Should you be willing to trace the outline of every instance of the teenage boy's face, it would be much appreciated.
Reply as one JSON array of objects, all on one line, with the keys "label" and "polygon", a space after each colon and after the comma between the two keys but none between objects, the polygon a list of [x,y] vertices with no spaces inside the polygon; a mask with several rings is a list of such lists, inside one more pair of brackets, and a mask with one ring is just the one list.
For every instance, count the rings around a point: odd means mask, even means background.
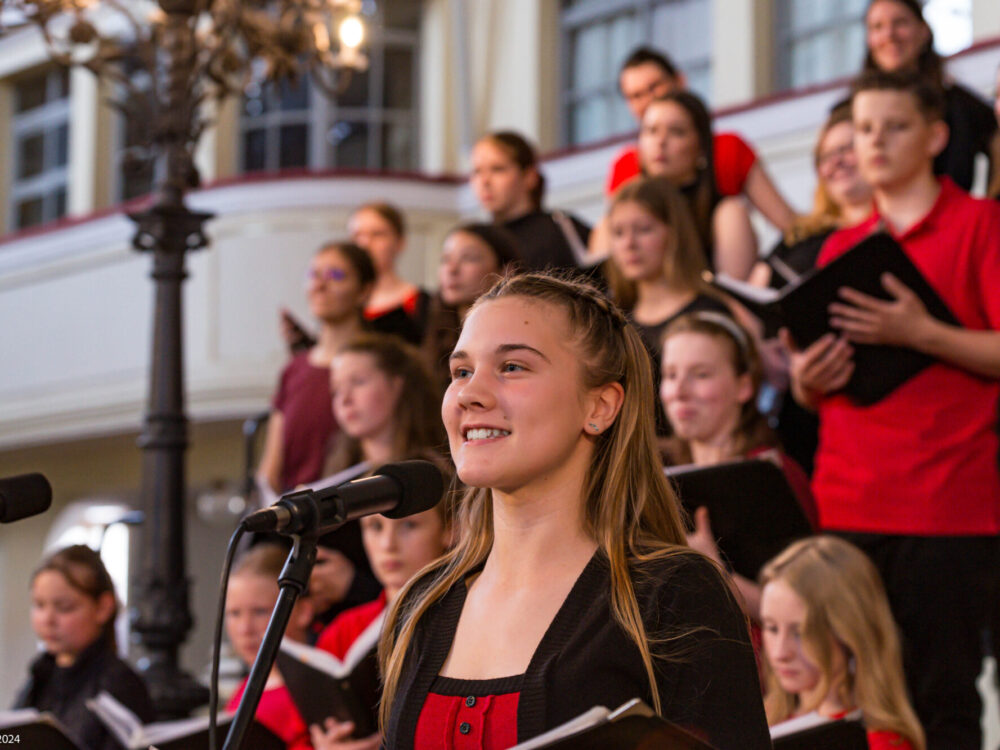
[{"label": "teenage boy's face", "polygon": [[631,113],[637,121],[641,121],[647,107],[653,100],[664,96],[683,87],[683,82],[670,75],[655,63],[648,62],[624,69],[621,73],[619,82],[622,95]]},{"label": "teenage boy's face", "polygon": [[923,171],[930,171],[933,158],[942,150],[947,141],[947,128],[941,120],[929,121],[919,110],[914,96],[907,92],[887,90],[869,90],[857,93],[854,98],[852,111],[855,128],[854,142],[861,176],[876,189],[890,189],[907,183]]}]

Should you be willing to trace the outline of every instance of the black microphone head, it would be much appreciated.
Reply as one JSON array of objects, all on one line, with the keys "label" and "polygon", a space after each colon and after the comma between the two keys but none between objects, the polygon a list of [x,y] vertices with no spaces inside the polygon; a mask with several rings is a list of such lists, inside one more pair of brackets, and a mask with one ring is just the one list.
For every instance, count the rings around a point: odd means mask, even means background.
[{"label": "black microphone head", "polygon": [[444,478],[440,469],[431,462],[423,460],[408,460],[383,465],[372,474],[390,477],[398,483],[402,490],[400,501],[393,510],[383,513],[388,518],[402,518],[433,508],[442,498],[444,491]]},{"label": "black microphone head", "polygon": [[47,479],[41,473],[30,473],[0,479],[0,523],[9,523],[41,513],[50,508],[52,497],[52,489]]}]

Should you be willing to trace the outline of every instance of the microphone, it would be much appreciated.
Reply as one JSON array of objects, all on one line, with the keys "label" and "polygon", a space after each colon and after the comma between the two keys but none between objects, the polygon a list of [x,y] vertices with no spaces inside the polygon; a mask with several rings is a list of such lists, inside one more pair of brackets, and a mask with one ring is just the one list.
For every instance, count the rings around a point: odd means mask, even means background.
[{"label": "microphone", "polygon": [[409,460],[384,465],[371,476],[337,486],[315,490],[304,490],[283,495],[274,505],[250,514],[242,520],[241,525],[248,532],[276,532],[286,534],[300,534],[314,531],[321,534],[334,529],[349,521],[379,512],[390,518],[401,518],[430,509],[440,501],[444,491],[444,480],[440,470],[431,462],[420,460]]},{"label": "microphone", "polygon": [[30,473],[0,479],[0,523],[10,523],[25,518],[42,513],[50,507],[52,498],[52,489],[47,479],[41,473]]}]

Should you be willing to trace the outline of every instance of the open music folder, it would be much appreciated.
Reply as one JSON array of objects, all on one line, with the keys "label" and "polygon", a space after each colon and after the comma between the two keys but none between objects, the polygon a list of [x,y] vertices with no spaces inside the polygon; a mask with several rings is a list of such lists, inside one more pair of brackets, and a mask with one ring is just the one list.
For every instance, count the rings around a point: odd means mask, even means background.
[{"label": "open music folder", "polygon": [[509,750],[605,750],[612,748],[619,750],[714,750],[710,744],[659,716],[641,699],[635,698],[613,710],[602,706],[596,706],[566,723],[527,741],[514,746]]},{"label": "open music folder", "polygon": [[342,660],[326,651],[284,639],[276,659],[276,664],[292,699],[307,725],[318,724],[322,726],[325,719],[331,717],[339,721],[351,721],[355,724],[354,737],[364,738],[377,731],[377,708],[382,693],[377,661],[377,646],[387,611],[383,611],[355,640]]},{"label": "open music folder", "polygon": [[44,748],[48,750],[83,750],[68,734],[66,730],[52,714],[40,712],[31,708],[0,712],[0,735],[4,738],[4,742],[12,747],[31,748]]},{"label": "open music folder", "polygon": [[[814,269],[780,290],[759,287],[719,274],[705,276],[712,285],[728,294],[763,321],[766,333],[773,333],[783,326],[788,328],[799,348],[804,349],[828,332],[840,333],[830,326],[828,307],[833,302],[845,302],[838,293],[843,286],[883,300],[893,299],[882,285],[882,273],[891,273],[919,297],[932,317],[949,324],[958,325],[954,315],[895,240],[887,232],[876,232],[866,237],[845,253],[821,268]],[[877,402],[935,361],[931,356],[907,348],[883,345],[853,344],[855,369],[844,391],[863,406]]]},{"label": "open music folder", "polygon": [[[87,701],[87,706],[101,720],[122,746],[130,750],[146,750],[153,747],[157,750],[203,750],[208,747],[210,716],[205,716],[145,724],[130,710],[106,692],[102,691],[96,698]],[[247,734],[246,746],[259,750],[284,750],[285,743],[255,720],[251,725]],[[220,715],[218,724],[220,743],[225,738],[234,715],[228,712]]]}]

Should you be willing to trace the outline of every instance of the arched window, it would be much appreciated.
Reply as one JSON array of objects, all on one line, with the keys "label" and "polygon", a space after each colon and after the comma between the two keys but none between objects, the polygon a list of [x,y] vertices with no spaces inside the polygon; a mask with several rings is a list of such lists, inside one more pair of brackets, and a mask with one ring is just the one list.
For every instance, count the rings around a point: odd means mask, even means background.
[{"label": "arched window", "polygon": [[121,500],[110,498],[95,498],[76,501],[67,506],[56,518],[47,536],[42,556],[71,545],[82,544],[99,551],[102,560],[112,579],[121,607],[116,624],[116,632],[119,649],[124,655],[128,641],[128,629],[127,610],[129,586],[130,526],[120,521],[133,510]]}]

